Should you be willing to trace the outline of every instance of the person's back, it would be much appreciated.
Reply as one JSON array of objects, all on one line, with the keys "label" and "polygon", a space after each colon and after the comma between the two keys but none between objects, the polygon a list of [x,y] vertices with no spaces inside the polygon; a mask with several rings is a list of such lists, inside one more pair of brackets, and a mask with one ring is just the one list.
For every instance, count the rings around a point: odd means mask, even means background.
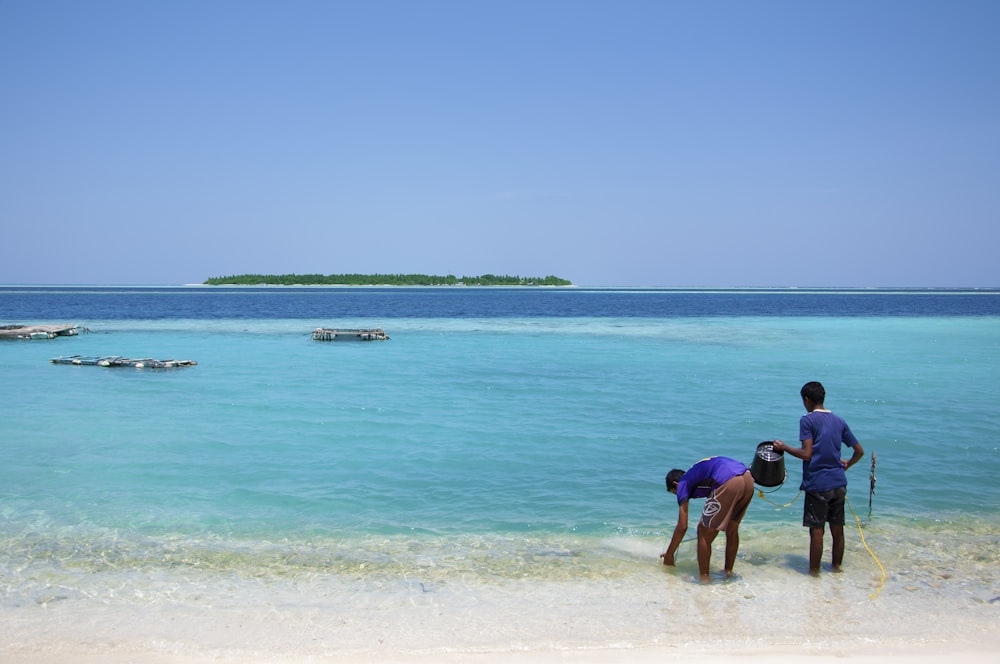
[{"label": "person's back", "polygon": [[813,440],[811,458],[803,461],[803,473],[800,488],[806,491],[820,492],[846,486],[847,480],[845,469],[841,459],[841,445],[846,444],[852,447],[857,444],[857,440],[844,419],[830,411],[822,408],[821,405],[800,418],[800,440]]},{"label": "person's back", "polygon": [[703,498],[707,496],[717,487],[730,479],[744,474],[747,470],[746,466],[737,460],[722,456],[714,456],[701,460],[688,469],[679,483],[677,491],[678,503],[693,498]]}]

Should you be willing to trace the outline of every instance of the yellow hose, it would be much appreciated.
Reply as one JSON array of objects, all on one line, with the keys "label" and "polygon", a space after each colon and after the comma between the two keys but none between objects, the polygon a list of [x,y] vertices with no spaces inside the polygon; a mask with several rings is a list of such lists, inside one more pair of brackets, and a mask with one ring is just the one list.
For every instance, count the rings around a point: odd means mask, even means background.
[{"label": "yellow hose", "polygon": [[850,503],[849,499],[846,500],[847,504],[853,516],[855,517],[863,545],[866,550],[871,556],[881,571],[881,583],[877,590],[869,597],[875,600],[885,586],[886,578],[886,573],[884,568],[873,551],[868,545],[865,539],[861,525],[860,519],[854,511]]},{"label": "yellow hose", "polygon": [[[876,599],[881,592],[885,585],[886,579],[886,573],[884,567],[878,559],[874,552],[868,545],[865,539],[860,520],[850,503],[849,499],[845,499],[849,508],[856,521],[862,543],[865,549],[872,558],[880,570],[881,574],[881,583],[875,592],[870,595],[870,599]],[[790,507],[798,498],[802,494],[802,490],[789,502],[781,505],[770,500],[762,490],[758,489],[758,496],[771,504],[782,509]]]}]

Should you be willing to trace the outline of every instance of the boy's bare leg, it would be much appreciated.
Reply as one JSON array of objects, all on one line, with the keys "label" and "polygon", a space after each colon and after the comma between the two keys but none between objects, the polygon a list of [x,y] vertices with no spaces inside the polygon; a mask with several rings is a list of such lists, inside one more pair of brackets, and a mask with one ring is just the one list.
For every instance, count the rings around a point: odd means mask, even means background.
[{"label": "boy's bare leg", "polygon": [[810,545],[809,562],[810,574],[815,575],[819,575],[823,549],[824,528],[810,528]]},{"label": "boy's bare leg", "polygon": [[842,564],[845,549],[844,526],[831,524],[830,529],[832,537],[832,566],[834,570],[839,570]]},{"label": "boy's bare leg", "polygon": [[724,570],[727,576],[732,576],[735,561],[739,546],[739,522],[729,524],[726,530],[726,537],[725,560]]},{"label": "boy's bare leg", "polygon": [[699,523],[697,533],[697,556],[701,581],[705,582],[709,580],[710,576],[709,572],[710,568],[711,546],[719,531],[708,528]]}]

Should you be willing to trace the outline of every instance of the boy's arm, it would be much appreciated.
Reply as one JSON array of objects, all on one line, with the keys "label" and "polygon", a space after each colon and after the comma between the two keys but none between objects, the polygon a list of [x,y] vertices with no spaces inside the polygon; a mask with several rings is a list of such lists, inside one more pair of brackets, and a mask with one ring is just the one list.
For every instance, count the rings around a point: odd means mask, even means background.
[{"label": "boy's arm", "polygon": [[673,566],[675,563],[675,554],[687,530],[688,512],[689,501],[685,501],[678,506],[678,519],[672,537],[671,541],[666,550],[660,557],[663,561],[663,564]]},{"label": "boy's arm", "polygon": [[812,455],[813,439],[802,440],[802,448],[797,448],[791,447],[779,440],[774,440],[772,444],[772,449],[779,452],[787,452],[795,457],[805,461],[809,461]]},{"label": "boy's arm", "polygon": [[851,458],[846,461],[842,460],[845,470],[849,469],[850,467],[854,465],[864,457],[864,450],[860,443],[856,443],[853,448],[853,453]]}]

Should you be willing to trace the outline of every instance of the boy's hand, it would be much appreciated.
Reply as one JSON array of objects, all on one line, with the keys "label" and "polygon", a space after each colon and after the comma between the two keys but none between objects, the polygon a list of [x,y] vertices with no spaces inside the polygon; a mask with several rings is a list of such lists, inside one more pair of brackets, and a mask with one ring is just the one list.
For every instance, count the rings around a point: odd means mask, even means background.
[{"label": "boy's hand", "polygon": [[674,555],[665,552],[659,556],[662,560],[664,565],[671,566],[675,566]]},{"label": "boy's hand", "polygon": [[783,452],[787,450],[786,445],[780,440],[776,439],[772,441],[772,447],[773,451],[778,452]]}]

